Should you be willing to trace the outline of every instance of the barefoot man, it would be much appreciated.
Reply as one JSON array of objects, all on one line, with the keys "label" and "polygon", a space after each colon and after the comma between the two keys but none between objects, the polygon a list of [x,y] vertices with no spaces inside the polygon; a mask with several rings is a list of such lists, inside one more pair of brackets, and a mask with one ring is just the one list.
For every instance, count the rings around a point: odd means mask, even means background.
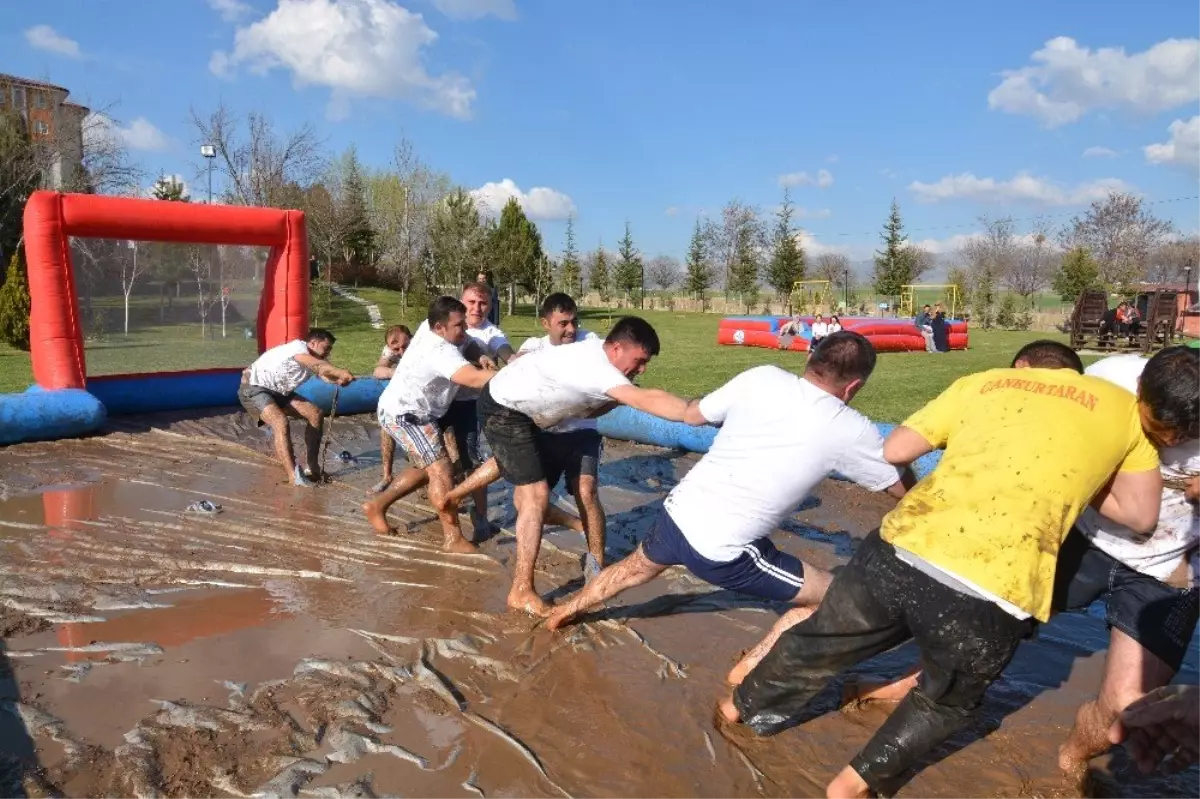
[{"label": "barefoot man", "polygon": [[[441,297],[431,304],[428,315],[429,330],[418,333],[379,400],[378,415],[380,424],[405,451],[408,463],[404,473],[376,498],[364,504],[363,509],[374,531],[381,534],[395,533],[386,520],[387,509],[417,483],[413,474],[423,472],[429,483],[430,500],[435,506],[452,486],[452,472],[439,424],[459,386],[479,388],[486,384],[494,372],[474,366],[464,358],[458,347],[466,339],[465,306],[453,297]],[[463,537],[456,513],[439,511],[444,537],[444,549],[453,552],[475,552],[477,547]]]},{"label": "barefoot man", "polygon": [[[644,371],[651,358],[659,352],[659,339],[651,324],[636,316],[619,319],[603,342],[599,339],[549,347],[520,357],[497,374],[480,395],[479,408],[500,474],[514,485],[514,503],[517,509],[517,560],[507,606],[545,617],[552,608],[535,592],[533,576],[550,494],[538,435],[566,419],[603,413],[620,403],[675,422],[700,416],[687,410],[695,404],[662,390],[639,388],[630,381]],[[472,488],[475,474],[447,496],[442,507],[451,507]],[[490,469],[486,463],[478,472]]]},{"label": "barefoot man", "polygon": [[867,338],[845,330],[827,337],[813,353],[801,378],[775,366],[758,366],[742,373],[698,402],[697,411],[707,424],[722,425],[710,449],[669,494],[648,536],[629,557],[605,569],[589,586],[551,613],[546,627],[556,630],[586,609],[626,589],[650,581],[672,565],[683,565],[697,577],[727,589],[796,605],[779,619],[763,642],[750,651],[728,677],[734,685],[757,663],[783,631],[811,615],[830,582],[830,574],[777,549],[768,537],[823,479],[835,471],[870,491],[886,491],[898,499],[914,481],[910,471],[900,472],[883,458],[883,439],[872,421],[846,405],[865,384],[875,365],[876,353]]},{"label": "barefoot man", "polygon": [[[322,474],[319,456],[323,415],[317,406],[295,395],[295,390],[314,373],[324,381],[341,386],[347,385],[355,379],[350,372],[333,366],[328,360],[335,342],[333,334],[322,328],[311,328],[305,337],[273,347],[262,354],[243,372],[238,394],[239,402],[259,426],[268,425],[272,430],[276,453],[289,480],[296,486],[314,487]],[[295,461],[288,423],[289,417],[306,421],[305,436],[308,478]]]},{"label": "barefoot man", "polygon": [[1005,668],[1020,641],[1049,616],[1059,548],[1079,513],[1093,501],[1105,515],[1144,535],[1155,529],[1162,487],[1157,453],[1142,431],[1135,398],[1109,382],[1077,373],[1078,355],[1060,343],[1043,341],[1024,347],[1016,369],[995,369],[963,377],[892,432],[884,444],[884,457],[893,464],[909,464],[934,449],[945,448],[939,467],[907,493],[835,576],[816,613],[784,633],[720,708],[727,721],[742,718],[760,735],[785,730],[827,683],[844,670],[914,638],[924,669],[919,683],[860,752],[827,787],[827,797],[858,797],[887,792],[919,759],[970,722],[987,688]]},{"label": "barefoot man", "polygon": [[[394,374],[396,368],[412,340],[412,333],[406,325],[399,324],[389,327],[385,333],[385,343],[372,376],[377,379],[389,380]],[[381,456],[383,475],[382,480],[372,488],[370,493],[377,493],[383,490],[391,483],[394,457],[394,441],[386,431],[381,429],[380,434]]]}]

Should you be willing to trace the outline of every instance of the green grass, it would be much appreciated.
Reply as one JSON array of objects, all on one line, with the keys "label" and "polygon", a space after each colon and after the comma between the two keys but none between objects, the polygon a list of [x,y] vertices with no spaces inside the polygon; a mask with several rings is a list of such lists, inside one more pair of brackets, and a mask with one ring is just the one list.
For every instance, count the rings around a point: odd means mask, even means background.
[{"label": "green grass", "polygon": [[[971,330],[971,350],[932,355],[921,352],[881,354],[873,377],[854,402],[857,408],[880,421],[900,421],[943,390],[958,376],[1008,364],[1018,347],[1032,340],[1049,337],[1066,340],[1058,334]],[[747,368],[768,362],[800,374],[804,366],[803,353],[716,345],[719,315],[647,311],[641,313],[659,330],[663,353],[652,361],[640,384],[667,389],[687,397],[701,396]],[[240,321],[225,340],[201,340],[198,324],[140,328],[127,339],[117,333],[100,342],[88,342],[86,350],[90,375],[246,365],[255,357],[254,341],[243,339]],[[364,308],[335,296],[327,313],[314,313],[314,323],[331,329],[338,336],[332,360],[358,374],[368,374],[378,358],[383,331],[370,328]],[[0,345],[0,392],[21,392],[32,382],[28,354]],[[401,311],[398,292],[363,288],[358,295],[379,305],[387,323],[405,323],[415,330],[424,313],[412,308]],[[530,306],[521,306],[516,315],[501,318],[503,327],[516,349],[527,336],[542,334]],[[586,308],[580,315],[584,327],[603,335],[622,311]]]}]

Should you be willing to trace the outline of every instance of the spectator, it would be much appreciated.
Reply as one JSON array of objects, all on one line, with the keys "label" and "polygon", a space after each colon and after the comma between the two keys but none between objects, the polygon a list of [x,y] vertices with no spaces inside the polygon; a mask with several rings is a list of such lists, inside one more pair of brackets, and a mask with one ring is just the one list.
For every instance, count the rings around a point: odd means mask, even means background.
[{"label": "spectator", "polygon": [[944,309],[941,303],[936,303],[932,320],[930,325],[931,329],[934,348],[936,352],[948,352],[950,348],[948,340],[949,330],[949,326]]},{"label": "spectator", "polygon": [[839,316],[835,314],[831,316],[828,328],[827,335],[831,335],[842,330]]},{"label": "spectator", "polygon": [[487,315],[487,320],[493,325],[498,326],[500,321],[499,296],[497,289],[486,271],[479,271],[476,278],[477,283],[485,285],[490,289],[490,295],[489,299],[490,303]]},{"label": "spectator", "polygon": [[829,327],[820,313],[817,313],[811,326],[811,334],[810,351],[816,347],[829,333]]},{"label": "spectator", "polygon": [[936,352],[933,338],[931,305],[925,304],[916,318],[915,325],[925,340],[925,344],[926,352]]}]

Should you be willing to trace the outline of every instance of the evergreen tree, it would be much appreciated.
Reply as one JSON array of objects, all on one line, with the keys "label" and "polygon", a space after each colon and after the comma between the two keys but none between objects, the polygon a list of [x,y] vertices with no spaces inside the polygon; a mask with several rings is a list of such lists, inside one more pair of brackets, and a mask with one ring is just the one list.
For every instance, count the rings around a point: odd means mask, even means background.
[{"label": "evergreen tree", "polygon": [[0,340],[20,350],[28,351],[30,344],[29,337],[30,333],[29,322],[31,303],[27,275],[20,248],[12,254],[7,271],[4,284],[0,288]]},{"label": "evergreen tree", "polygon": [[619,257],[613,272],[613,283],[615,288],[622,292],[626,302],[629,303],[632,292],[636,289],[641,288],[643,264],[641,256],[634,244],[632,237],[630,224],[628,219],[625,224],[625,233],[619,244]]},{"label": "evergreen tree", "polygon": [[590,288],[598,293],[602,301],[607,301],[609,295],[610,279],[608,265],[608,259],[601,241],[593,256],[589,271],[589,282]]},{"label": "evergreen tree", "polygon": [[1064,301],[1075,302],[1084,291],[1100,288],[1100,267],[1085,247],[1075,247],[1064,255],[1059,269],[1053,277],[1053,290],[1059,293]]},{"label": "evergreen tree", "polygon": [[1011,293],[1006,293],[999,306],[996,316],[996,325],[1002,328],[1011,329],[1015,327],[1017,319],[1015,296]]},{"label": "evergreen tree", "polygon": [[699,220],[697,219],[686,259],[686,273],[684,287],[686,291],[697,299],[704,300],[705,294],[710,287],[712,282],[711,268],[708,262],[707,238]]},{"label": "evergreen tree", "polygon": [[877,294],[893,300],[901,295],[904,286],[913,283],[913,268],[910,254],[906,252],[907,237],[904,232],[898,203],[893,200],[889,217],[882,234],[884,249],[875,253],[874,288]]},{"label": "evergreen tree", "polygon": [[572,214],[567,220],[566,227],[566,246],[562,257],[559,278],[559,283],[561,290],[569,294],[582,296],[583,292],[582,277],[582,270],[574,234],[574,218]]},{"label": "evergreen tree", "polygon": [[152,197],[157,200],[164,201],[190,202],[190,198],[186,193],[184,184],[173,176],[161,175],[155,182],[152,188]]},{"label": "evergreen tree", "polygon": [[429,249],[434,283],[460,285],[473,278],[484,265],[482,258],[483,252],[484,231],[474,198],[462,188],[456,188],[438,205],[429,224]]},{"label": "evergreen tree", "polygon": [[760,266],[754,227],[750,225],[743,225],[736,231],[731,269],[729,290],[741,297],[749,313],[758,298],[758,283]]},{"label": "evergreen tree", "polygon": [[507,284],[509,288],[507,313],[513,315],[515,308],[515,287],[519,285],[536,290],[538,261],[542,255],[541,236],[535,225],[528,219],[516,199],[510,197],[502,210],[499,222],[492,236],[492,250],[494,258],[494,276],[498,284]]},{"label": "evergreen tree", "polygon": [[772,252],[771,259],[767,272],[767,282],[781,300],[789,296],[795,282],[804,279],[805,273],[804,252],[795,239],[797,231],[792,227],[792,218],[794,211],[789,192],[785,189],[783,202],[776,215],[776,224],[772,237]]},{"label": "evergreen tree", "polygon": [[341,240],[344,260],[357,272],[364,266],[374,263],[376,233],[372,226],[368,208],[364,176],[355,148],[350,147],[344,157],[344,175],[342,203],[339,216],[341,221]]}]

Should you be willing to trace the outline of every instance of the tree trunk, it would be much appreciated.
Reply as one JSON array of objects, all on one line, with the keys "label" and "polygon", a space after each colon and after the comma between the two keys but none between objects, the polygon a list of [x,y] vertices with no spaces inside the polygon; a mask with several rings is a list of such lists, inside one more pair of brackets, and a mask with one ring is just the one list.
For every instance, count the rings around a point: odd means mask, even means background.
[{"label": "tree trunk", "polygon": [[129,332],[129,313],[130,291],[126,290],[124,297],[124,334],[126,338],[128,338]]},{"label": "tree trunk", "polygon": [[516,288],[515,283],[509,283],[508,287],[507,308],[507,315],[511,316],[515,314],[515,308]]},{"label": "tree trunk", "polygon": [[221,309],[221,335],[223,339],[226,338],[226,308],[227,306],[225,302],[222,302]]}]

